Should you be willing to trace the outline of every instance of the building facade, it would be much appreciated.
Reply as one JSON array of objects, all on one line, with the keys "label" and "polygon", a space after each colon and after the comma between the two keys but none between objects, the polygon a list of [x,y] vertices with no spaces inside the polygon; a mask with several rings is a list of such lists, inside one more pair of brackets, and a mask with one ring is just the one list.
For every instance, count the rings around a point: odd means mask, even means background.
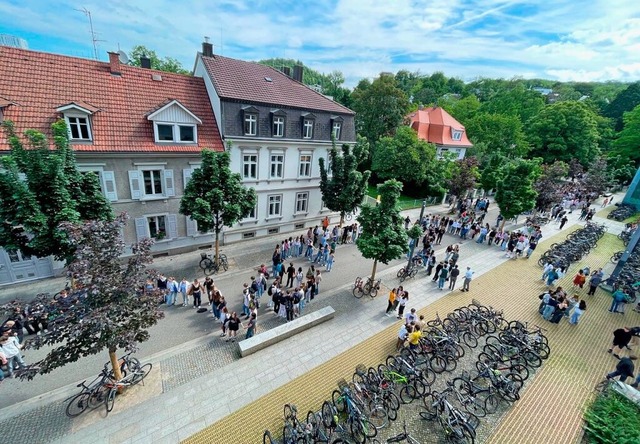
[{"label": "building facade", "polygon": [[339,146],[345,143],[353,144],[356,140],[354,115],[352,111],[302,84],[302,67],[295,67],[292,76],[265,65],[237,60],[213,54],[212,45],[203,43],[203,52],[198,54],[193,75],[203,78],[226,148],[231,154],[231,169],[240,173],[244,184],[255,189],[257,194],[257,203],[252,213],[237,224],[224,230],[224,242],[233,242],[256,237],[300,230],[320,224],[321,218],[335,216],[324,207],[319,187],[320,177],[319,158],[327,159],[332,145],[332,134]]},{"label": "building facade", "polygon": [[[193,169],[200,165],[202,149],[223,150],[223,144],[203,79],[120,64],[117,53],[110,53],[108,63],[0,46],[0,120],[13,120],[18,134],[32,128],[50,136],[51,123],[65,118],[79,170],[96,172],[104,193],[111,203],[115,213],[126,212],[131,216],[123,234],[126,243],[130,244],[144,237],[155,237],[154,254],[161,255],[188,251],[213,244],[213,235],[199,233],[195,222],[178,213],[180,198]],[[0,285],[48,276],[63,266],[49,258],[26,257],[19,252],[8,252],[0,249]],[[8,153],[9,147],[4,132],[0,132],[0,155]]]}]

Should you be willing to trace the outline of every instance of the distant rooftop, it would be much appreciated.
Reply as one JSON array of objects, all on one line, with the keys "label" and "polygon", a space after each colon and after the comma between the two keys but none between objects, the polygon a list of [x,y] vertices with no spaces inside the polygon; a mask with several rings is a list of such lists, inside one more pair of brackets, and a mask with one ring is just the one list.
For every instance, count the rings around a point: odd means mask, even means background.
[{"label": "distant rooftop", "polygon": [[26,40],[19,37],[14,36],[6,34],[0,34],[0,45],[4,46],[8,46],[23,49],[28,49],[28,44]]}]

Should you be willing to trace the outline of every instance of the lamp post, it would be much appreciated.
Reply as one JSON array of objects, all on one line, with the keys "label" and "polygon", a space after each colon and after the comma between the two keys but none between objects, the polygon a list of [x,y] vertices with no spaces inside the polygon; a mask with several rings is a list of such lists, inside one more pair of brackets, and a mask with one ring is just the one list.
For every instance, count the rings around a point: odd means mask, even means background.
[{"label": "lamp post", "polygon": [[[411,267],[411,263],[416,244],[417,244],[418,240],[418,238],[416,238],[410,250],[410,252],[408,262],[406,269],[409,270]],[[425,198],[422,203],[422,206],[419,219],[419,220],[420,225],[423,218],[427,202]]]}]

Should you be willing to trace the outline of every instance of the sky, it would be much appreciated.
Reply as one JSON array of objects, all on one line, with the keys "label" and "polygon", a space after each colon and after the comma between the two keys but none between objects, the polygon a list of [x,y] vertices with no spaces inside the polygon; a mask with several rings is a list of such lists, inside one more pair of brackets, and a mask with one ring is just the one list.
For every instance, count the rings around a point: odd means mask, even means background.
[{"label": "sky", "polygon": [[107,60],[107,51],[122,49],[127,52],[138,43],[156,51],[158,55],[177,58],[188,70],[192,68],[204,36],[209,36],[216,54],[246,60],[257,60],[276,57],[299,59],[307,66],[325,73],[338,70],[344,74],[347,86],[354,87],[361,78],[375,78],[382,72],[396,72],[403,69],[427,75],[437,71],[469,81],[481,77],[506,78],[520,77],[572,81],[640,80],[640,0],[347,0],[184,0],[180,1],[154,0],[0,0],[0,32],[24,38],[32,50],[92,58],[94,54],[88,18],[82,9],[90,11],[100,60]]}]

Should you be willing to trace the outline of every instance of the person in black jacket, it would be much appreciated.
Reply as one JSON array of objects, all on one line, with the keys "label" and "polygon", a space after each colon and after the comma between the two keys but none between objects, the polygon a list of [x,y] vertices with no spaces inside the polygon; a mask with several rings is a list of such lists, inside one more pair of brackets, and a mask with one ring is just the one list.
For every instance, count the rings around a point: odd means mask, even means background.
[{"label": "person in black jacket", "polygon": [[444,266],[444,262],[442,261],[440,262],[439,262],[435,269],[434,277],[433,277],[432,281],[435,282],[438,280],[439,276],[440,273]]},{"label": "person in black jacket", "polygon": [[634,364],[632,360],[628,357],[622,357],[616,366],[616,370],[606,375],[606,379],[612,379],[619,375],[619,380],[624,383],[628,376],[629,377],[633,378],[634,374]]},{"label": "person in black jacket", "polygon": [[456,282],[457,279],[460,274],[460,271],[457,264],[451,269],[449,280],[449,290],[454,290]]},{"label": "person in black jacket", "polygon": [[[621,352],[624,347],[627,347],[632,338],[633,334],[628,326],[623,328],[615,330],[613,333],[614,337],[611,348],[608,349],[608,353],[612,353],[616,348]],[[620,359],[618,352],[614,353],[613,352],[613,356]]]}]

